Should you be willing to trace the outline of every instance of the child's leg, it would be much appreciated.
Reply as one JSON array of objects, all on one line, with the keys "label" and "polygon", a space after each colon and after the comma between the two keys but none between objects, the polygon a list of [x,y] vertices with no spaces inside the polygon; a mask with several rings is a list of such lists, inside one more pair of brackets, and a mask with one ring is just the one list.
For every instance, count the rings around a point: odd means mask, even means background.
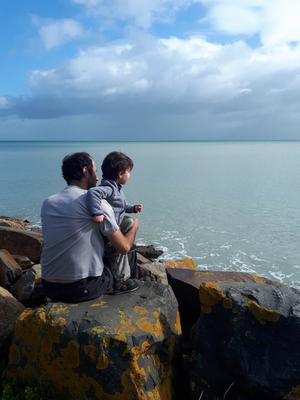
[{"label": "child's leg", "polygon": [[127,215],[125,215],[120,225],[120,229],[123,234],[127,233],[131,228],[133,224],[133,218]]},{"label": "child's leg", "polygon": [[105,254],[105,261],[106,265],[110,268],[111,271],[115,281],[123,281],[129,279],[131,275],[131,272],[127,254],[125,255],[120,254],[110,243],[106,245]]}]

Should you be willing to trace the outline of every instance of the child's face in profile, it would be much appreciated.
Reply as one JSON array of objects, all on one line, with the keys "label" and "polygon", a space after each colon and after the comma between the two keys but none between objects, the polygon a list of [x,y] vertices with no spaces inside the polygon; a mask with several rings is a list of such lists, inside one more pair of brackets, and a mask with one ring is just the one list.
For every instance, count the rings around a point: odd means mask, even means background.
[{"label": "child's face in profile", "polygon": [[128,169],[124,171],[119,173],[119,176],[117,182],[120,184],[126,184],[129,179],[130,179],[131,171],[132,170]]}]

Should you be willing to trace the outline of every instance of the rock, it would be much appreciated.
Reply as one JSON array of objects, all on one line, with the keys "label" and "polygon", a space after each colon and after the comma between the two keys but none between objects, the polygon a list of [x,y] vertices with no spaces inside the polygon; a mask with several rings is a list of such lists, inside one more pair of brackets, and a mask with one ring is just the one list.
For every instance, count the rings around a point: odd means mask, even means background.
[{"label": "rock", "polygon": [[13,254],[12,256],[17,263],[18,263],[22,270],[30,269],[33,265],[33,263],[28,257],[20,255],[17,255]]},{"label": "rock", "polygon": [[168,284],[168,282],[166,272],[166,268],[164,264],[159,262],[150,262],[139,265],[139,276],[143,278],[143,277],[147,276],[159,283],[166,285]]},{"label": "rock", "polygon": [[34,262],[39,262],[40,257],[41,253],[42,240],[40,235],[35,234],[24,231],[6,227],[0,227],[0,247],[9,251],[10,253],[23,255],[27,257]]},{"label": "rock", "polygon": [[148,259],[155,259],[162,255],[164,251],[156,249],[155,248],[153,245],[135,245],[135,250],[143,256]]},{"label": "rock", "polygon": [[143,264],[151,262],[152,261],[148,259],[139,253],[138,252],[136,253],[137,257],[137,263],[139,264]]},{"label": "rock", "polygon": [[192,399],[197,399],[223,398],[227,391],[226,399],[263,400],[296,399],[295,394],[300,381],[300,291],[272,281],[259,277],[241,273],[200,273],[197,278],[192,279],[192,273],[185,277],[185,284],[196,285],[198,278],[200,304],[193,307],[200,307],[200,315],[193,329],[193,343],[192,360],[190,372],[190,386],[192,390]]},{"label": "rock", "polygon": [[15,284],[11,286],[10,291],[17,300],[26,305],[28,302],[34,290],[36,278],[36,273],[35,271],[32,267],[31,269],[24,271],[23,272],[21,276]]},{"label": "rock", "polygon": [[17,279],[21,276],[22,272],[22,270],[12,256],[7,250],[1,248],[0,253],[0,286],[6,287],[6,288],[10,286],[15,283]]},{"label": "rock", "polygon": [[172,400],[172,385],[175,372],[174,363],[178,347],[178,339],[181,331],[176,299],[170,287],[147,282],[140,284],[139,290],[133,293],[116,296],[104,296],[93,301],[76,304],[53,303],[31,310],[27,309],[22,313],[17,322],[13,342],[10,348],[9,364],[4,374],[5,380],[17,379],[26,380],[45,379],[54,385],[59,394],[70,400],[99,399]]},{"label": "rock", "polygon": [[192,327],[199,317],[201,312],[201,306],[199,294],[199,289],[202,285],[216,282],[219,283],[223,282],[232,283],[244,283],[251,282],[272,283],[268,279],[247,273],[214,271],[197,271],[180,268],[168,268],[166,270],[168,282],[171,286],[177,299],[182,323],[184,329],[187,327]]},{"label": "rock", "polygon": [[13,228],[14,229],[25,230],[28,223],[24,221],[13,217],[1,216],[0,217],[0,226]]},{"label": "rock", "polygon": [[24,310],[24,306],[15,299],[10,292],[0,286],[0,360],[6,358],[10,340],[12,335],[15,322],[20,313]]},{"label": "rock", "polygon": [[168,260],[164,261],[165,264],[167,268],[184,268],[188,269],[195,270],[197,266],[196,262],[193,259],[189,258],[183,258],[185,259],[173,260]]}]

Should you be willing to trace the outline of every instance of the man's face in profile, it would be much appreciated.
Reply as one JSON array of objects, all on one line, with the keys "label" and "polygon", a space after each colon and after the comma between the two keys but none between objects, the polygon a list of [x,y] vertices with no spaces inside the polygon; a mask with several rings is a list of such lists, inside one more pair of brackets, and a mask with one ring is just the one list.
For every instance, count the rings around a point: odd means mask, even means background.
[{"label": "man's face in profile", "polygon": [[92,172],[89,172],[88,176],[87,187],[88,185],[87,189],[89,189],[96,186],[98,179],[97,172],[97,168],[95,163],[93,159],[92,163],[93,165]]}]

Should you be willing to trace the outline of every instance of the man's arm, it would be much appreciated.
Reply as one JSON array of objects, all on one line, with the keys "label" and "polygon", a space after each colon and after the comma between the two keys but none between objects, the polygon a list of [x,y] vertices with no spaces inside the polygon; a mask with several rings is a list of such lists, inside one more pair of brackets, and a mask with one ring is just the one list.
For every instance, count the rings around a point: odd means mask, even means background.
[{"label": "man's arm", "polygon": [[124,234],[119,230],[115,231],[111,235],[107,235],[107,237],[115,248],[122,254],[127,254],[130,250],[134,242],[138,228],[138,221],[134,218],[133,223],[133,224],[131,228],[128,232]]}]

